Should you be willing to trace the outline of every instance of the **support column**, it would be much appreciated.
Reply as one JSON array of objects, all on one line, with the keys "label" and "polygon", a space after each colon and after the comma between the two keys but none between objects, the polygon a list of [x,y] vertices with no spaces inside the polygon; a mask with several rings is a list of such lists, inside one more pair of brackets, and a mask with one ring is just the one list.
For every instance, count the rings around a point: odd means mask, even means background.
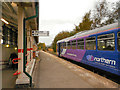
[{"label": "support column", "polygon": [[23,71],[23,24],[24,14],[24,10],[22,6],[20,4],[18,7],[18,58],[21,58],[21,60],[18,60],[18,73],[21,72],[18,76],[17,80],[16,81],[16,85],[20,85],[24,84],[29,83],[29,79]]},{"label": "support column", "polygon": [[22,73],[18,75],[19,80],[22,76],[21,76],[23,72],[23,25],[24,13],[23,8],[20,6],[18,6],[18,58],[20,58],[22,59],[18,61],[18,72],[20,72]]}]

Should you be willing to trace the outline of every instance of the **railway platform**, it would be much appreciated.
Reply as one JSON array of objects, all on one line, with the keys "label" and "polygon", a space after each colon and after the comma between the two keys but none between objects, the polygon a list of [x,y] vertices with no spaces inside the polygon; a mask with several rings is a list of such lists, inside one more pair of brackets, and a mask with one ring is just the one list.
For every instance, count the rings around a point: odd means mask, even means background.
[{"label": "railway platform", "polygon": [[40,51],[40,59],[36,61],[36,63],[33,74],[33,80],[35,83],[35,88],[118,88],[119,86],[119,85],[115,83],[110,80],[109,80],[90,71],[78,66],[71,63],[63,59],[49,53],[42,51]]}]

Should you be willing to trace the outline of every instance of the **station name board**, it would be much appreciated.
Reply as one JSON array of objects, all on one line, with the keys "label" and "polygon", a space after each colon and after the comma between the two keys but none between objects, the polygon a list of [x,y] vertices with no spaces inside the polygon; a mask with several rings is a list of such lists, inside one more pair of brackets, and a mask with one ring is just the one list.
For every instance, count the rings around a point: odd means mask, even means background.
[{"label": "station name board", "polygon": [[49,36],[49,31],[41,31],[33,30],[32,32],[32,36]]}]

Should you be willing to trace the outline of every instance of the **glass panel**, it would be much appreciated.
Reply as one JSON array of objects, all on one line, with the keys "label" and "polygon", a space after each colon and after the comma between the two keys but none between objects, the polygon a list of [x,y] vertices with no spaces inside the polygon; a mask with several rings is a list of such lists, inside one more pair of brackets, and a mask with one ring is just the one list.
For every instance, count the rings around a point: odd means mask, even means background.
[{"label": "glass panel", "polygon": [[61,42],[61,49],[63,49],[63,46]]},{"label": "glass panel", "polygon": [[[4,44],[8,44],[17,46],[17,40],[18,34],[16,29],[12,30],[12,28],[8,28],[8,27],[4,25],[3,27],[2,25],[3,31],[2,29],[3,37],[2,35],[3,43]],[[15,30],[15,31],[14,32],[14,30]]]},{"label": "glass panel", "polygon": [[96,38],[94,37],[88,37],[90,38],[86,38],[86,49],[89,50],[96,50]]},{"label": "glass panel", "polygon": [[118,32],[118,36],[120,39],[120,32]]},{"label": "glass panel", "polygon": [[71,41],[67,42],[67,49],[70,49],[71,47],[70,42]]},{"label": "glass panel", "polygon": [[112,51],[115,50],[115,45],[114,34],[113,33],[111,34],[107,34],[98,36],[98,50],[108,50]]},{"label": "glass panel", "polygon": [[73,41],[72,42],[72,49],[76,49],[76,40],[75,40]]},{"label": "glass panel", "polygon": [[106,34],[98,36],[98,40],[102,40],[105,39],[103,40],[109,39],[113,39],[114,38],[114,34],[113,33],[111,34]]},{"label": "glass panel", "polygon": [[118,51],[120,51],[120,32],[118,32]]},{"label": "glass panel", "polygon": [[84,49],[84,39],[81,39],[77,40],[77,48],[80,49]]},{"label": "glass panel", "polygon": [[62,50],[62,43],[60,43],[60,53]]},{"label": "glass panel", "polygon": [[61,48],[64,49],[64,43],[61,43]]},{"label": "glass panel", "polygon": [[66,42],[64,42],[63,45],[64,49],[66,49]]}]

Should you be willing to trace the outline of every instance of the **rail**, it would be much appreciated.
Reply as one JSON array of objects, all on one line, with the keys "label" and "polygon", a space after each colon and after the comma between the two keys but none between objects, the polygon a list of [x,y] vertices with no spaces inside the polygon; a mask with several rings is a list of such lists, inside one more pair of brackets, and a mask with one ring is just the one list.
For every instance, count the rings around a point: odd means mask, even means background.
[{"label": "rail", "polygon": [[[12,60],[13,65],[14,64],[17,64],[19,62],[13,62],[16,60],[21,60],[21,58],[16,58]],[[12,75],[17,75],[21,73],[22,72],[18,72],[18,70]],[[27,60],[27,62],[25,66],[27,66],[29,62]],[[27,56],[31,53],[33,52],[31,52],[25,55]],[[30,61],[32,59],[31,57]]]}]

